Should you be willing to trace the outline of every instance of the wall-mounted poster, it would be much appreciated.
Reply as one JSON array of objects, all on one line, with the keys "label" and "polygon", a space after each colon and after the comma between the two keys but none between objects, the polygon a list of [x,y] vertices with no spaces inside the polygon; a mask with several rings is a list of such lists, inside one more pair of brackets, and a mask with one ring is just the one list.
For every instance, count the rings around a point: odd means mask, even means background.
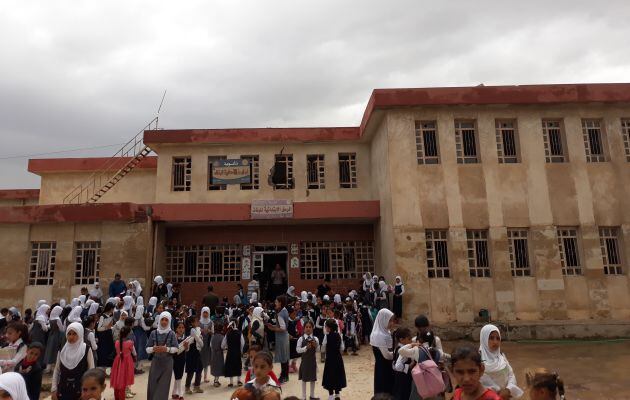
[{"label": "wall-mounted poster", "polygon": [[299,268],[299,258],[297,257],[292,257],[290,263],[290,265],[292,269],[296,269]]},{"label": "wall-mounted poster", "polygon": [[298,243],[292,243],[290,247],[291,255],[297,255],[299,252],[299,248]]},{"label": "wall-mounted poster", "polygon": [[212,184],[216,185],[219,184],[247,184],[251,183],[251,174],[249,161],[246,159],[220,159],[212,162]]},{"label": "wall-mounted poster", "polygon": [[251,259],[252,258],[246,257],[242,259],[242,279],[245,280],[250,280],[251,278]]},{"label": "wall-mounted poster", "polygon": [[292,200],[285,200],[277,199],[275,200],[253,200],[251,204],[251,219],[274,219],[293,218],[293,205]]},{"label": "wall-mounted poster", "polygon": [[249,245],[244,245],[243,248],[243,256],[245,257],[249,257],[251,254],[251,246]]}]

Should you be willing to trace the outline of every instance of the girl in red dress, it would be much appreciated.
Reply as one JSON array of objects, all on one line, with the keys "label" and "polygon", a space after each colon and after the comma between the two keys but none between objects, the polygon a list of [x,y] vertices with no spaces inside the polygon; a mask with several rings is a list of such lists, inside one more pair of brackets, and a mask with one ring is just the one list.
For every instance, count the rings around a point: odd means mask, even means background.
[{"label": "girl in red dress", "polygon": [[490,389],[486,389],[480,382],[485,370],[480,354],[477,349],[469,346],[463,346],[455,349],[451,356],[451,371],[459,386],[454,393],[453,400],[501,400],[501,398],[497,393]]},{"label": "girl in red dress", "polygon": [[115,348],[116,354],[112,368],[110,378],[110,385],[114,390],[115,400],[125,400],[126,396],[126,388],[134,384],[134,361],[137,356],[133,341],[127,338],[130,332],[130,328],[126,326],[121,329],[119,339],[115,344]]}]

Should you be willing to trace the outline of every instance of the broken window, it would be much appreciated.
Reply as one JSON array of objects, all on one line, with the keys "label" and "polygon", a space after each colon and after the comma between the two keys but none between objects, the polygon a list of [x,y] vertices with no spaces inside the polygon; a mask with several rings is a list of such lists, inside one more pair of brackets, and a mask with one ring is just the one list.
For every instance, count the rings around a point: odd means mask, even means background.
[{"label": "broken window", "polygon": [[274,166],[272,170],[271,178],[274,189],[294,189],[293,168],[293,155],[289,154],[276,154]]}]

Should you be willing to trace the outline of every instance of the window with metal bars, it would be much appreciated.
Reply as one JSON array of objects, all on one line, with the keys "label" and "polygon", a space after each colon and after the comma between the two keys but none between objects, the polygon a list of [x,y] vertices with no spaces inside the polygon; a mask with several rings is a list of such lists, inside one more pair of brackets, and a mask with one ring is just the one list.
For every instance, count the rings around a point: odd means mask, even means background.
[{"label": "window with metal bars", "polygon": [[276,154],[275,157],[274,169],[272,177],[272,181],[274,185],[274,189],[294,189],[293,166],[293,154]]},{"label": "window with metal bars", "polygon": [[212,168],[213,164],[219,160],[223,160],[227,159],[227,156],[219,155],[221,156],[208,156],[208,190],[226,190],[227,186],[226,184],[213,184],[213,173]]},{"label": "window with metal bars", "polygon": [[566,139],[563,125],[561,120],[542,120],[542,126],[546,163],[562,163],[567,161],[566,148]]},{"label": "window with metal bars", "polygon": [[619,245],[619,228],[615,227],[601,227],[599,230],[601,251],[603,259],[604,273],[608,275],[620,275],[623,273],[622,266],[622,257]]},{"label": "window with metal bars", "polygon": [[361,277],[367,272],[374,271],[374,245],[372,241],[348,241],[346,242],[302,242],[300,245],[300,275],[301,279],[310,280],[320,280],[328,277],[331,279],[356,279]]},{"label": "window with metal bars", "polygon": [[580,260],[578,238],[578,228],[572,227],[557,227],[557,236],[562,268],[563,275],[582,275],[582,270]]},{"label": "window with metal bars", "polygon": [[56,242],[31,242],[31,254],[29,266],[29,285],[53,285],[56,259]]},{"label": "window with metal bars", "polygon": [[598,119],[584,119],[582,122],[583,137],[585,146],[585,150],[587,162],[606,162],[604,132],[602,130],[602,121]]},{"label": "window with metal bars", "polygon": [[448,230],[426,230],[426,241],[428,278],[449,278],[450,274],[448,258]]},{"label": "window with metal bars", "polygon": [[248,160],[251,166],[250,173],[250,183],[246,184],[240,184],[240,190],[259,190],[259,155],[242,155],[240,158],[244,160]]},{"label": "window with metal bars", "polygon": [[625,155],[627,163],[628,162],[630,162],[630,119],[622,119],[621,121],[622,133]]},{"label": "window with metal bars", "polygon": [[100,253],[101,243],[97,241],[98,242],[75,242],[75,284],[92,284],[98,281],[100,265]]},{"label": "window with metal bars", "polygon": [[172,282],[233,282],[240,281],[241,277],[241,250],[239,245],[168,245],[166,251],[166,265],[167,275]]},{"label": "window with metal bars", "polygon": [[490,266],[488,252],[488,230],[466,230],[467,238],[468,258],[470,277],[490,277]]},{"label": "window with metal bars", "polygon": [[184,156],[182,157],[173,157],[172,170],[172,191],[190,191],[191,187],[191,171],[192,167],[191,162],[191,156]]},{"label": "window with metal bars", "polygon": [[498,159],[499,163],[519,163],[519,146],[517,124],[515,120],[495,120],[496,130],[496,138]]},{"label": "window with metal bars", "polygon": [[519,277],[532,276],[530,264],[528,245],[528,229],[508,229],[507,233],[508,235],[508,245],[512,276]]},{"label": "window with metal bars", "polygon": [[416,121],[415,126],[416,142],[417,158],[418,164],[439,164],[440,161],[439,156],[437,125],[436,121]]},{"label": "window with metal bars", "polygon": [[316,155],[307,155],[307,189],[325,189],[325,171],[324,154],[318,154]]},{"label": "window with metal bars", "polygon": [[356,188],[357,186],[356,154],[357,153],[339,153],[339,178],[340,188]]},{"label": "window with metal bars", "polygon": [[462,164],[479,163],[476,133],[476,121],[455,121],[455,141],[456,147],[457,163]]}]

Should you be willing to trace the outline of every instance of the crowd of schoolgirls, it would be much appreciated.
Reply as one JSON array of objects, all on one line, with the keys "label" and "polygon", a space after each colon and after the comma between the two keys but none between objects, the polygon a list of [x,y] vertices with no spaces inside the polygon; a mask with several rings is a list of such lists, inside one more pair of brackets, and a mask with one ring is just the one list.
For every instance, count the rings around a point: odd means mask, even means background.
[{"label": "crowd of schoolgirls", "polygon": [[[326,280],[314,293],[303,291],[297,296],[293,286],[273,301],[259,301],[260,293],[249,285],[246,295],[241,285],[231,302],[226,298],[215,306],[196,309],[196,303],[189,307],[180,304],[178,288],[164,282],[160,276],[155,278],[150,298],[145,307],[143,292],[139,282],[134,281],[119,294],[101,303],[102,293],[97,285],[67,305],[63,300],[49,306],[44,300],[37,304],[35,317],[26,311],[23,318],[15,308],[1,310],[0,329],[10,356],[0,359],[0,391],[10,392],[1,383],[4,378],[23,389],[26,397],[16,394],[11,399],[38,399],[43,373],[52,372],[52,399],[100,399],[108,373],[116,400],[135,397],[131,389],[136,374],[142,373],[139,362],[146,359],[151,360],[146,398],[154,400],[183,399],[186,394],[203,393],[202,382],[214,387],[226,386],[237,388],[231,398],[279,399],[283,386],[293,372],[301,382],[302,399],[315,400],[318,360],[324,365],[322,385],[329,393],[329,400],[338,399],[347,385],[343,357],[350,350],[354,356],[361,344],[370,344],[375,358],[374,379],[374,395],[397,400],[439,398],[451,390],[450,377],[457,384],[453,399],[508,399],[522,396],[509,363],[500,350],[500,332],[491,324],[482,329],[480,351],[458,348],[450,355],[444,352],[439,338],[431,331],[428,319],[420,315],[415,321],[416,331],[396,326],[402,312],[404,286],[399,276],[392,287],[381,278],[366,273],[359,288],[348,293],[334,293]],[[564,388],[557,376],[542,369],[527,374],[531,399],[553,399],[557,393],[563,396]],[[428,397],[425,382],[414,377],[415,366],[432,360],[442,380],[441,391]],[[280,364],[281,371],[278,378],[273,371],[273,362]]]}]

